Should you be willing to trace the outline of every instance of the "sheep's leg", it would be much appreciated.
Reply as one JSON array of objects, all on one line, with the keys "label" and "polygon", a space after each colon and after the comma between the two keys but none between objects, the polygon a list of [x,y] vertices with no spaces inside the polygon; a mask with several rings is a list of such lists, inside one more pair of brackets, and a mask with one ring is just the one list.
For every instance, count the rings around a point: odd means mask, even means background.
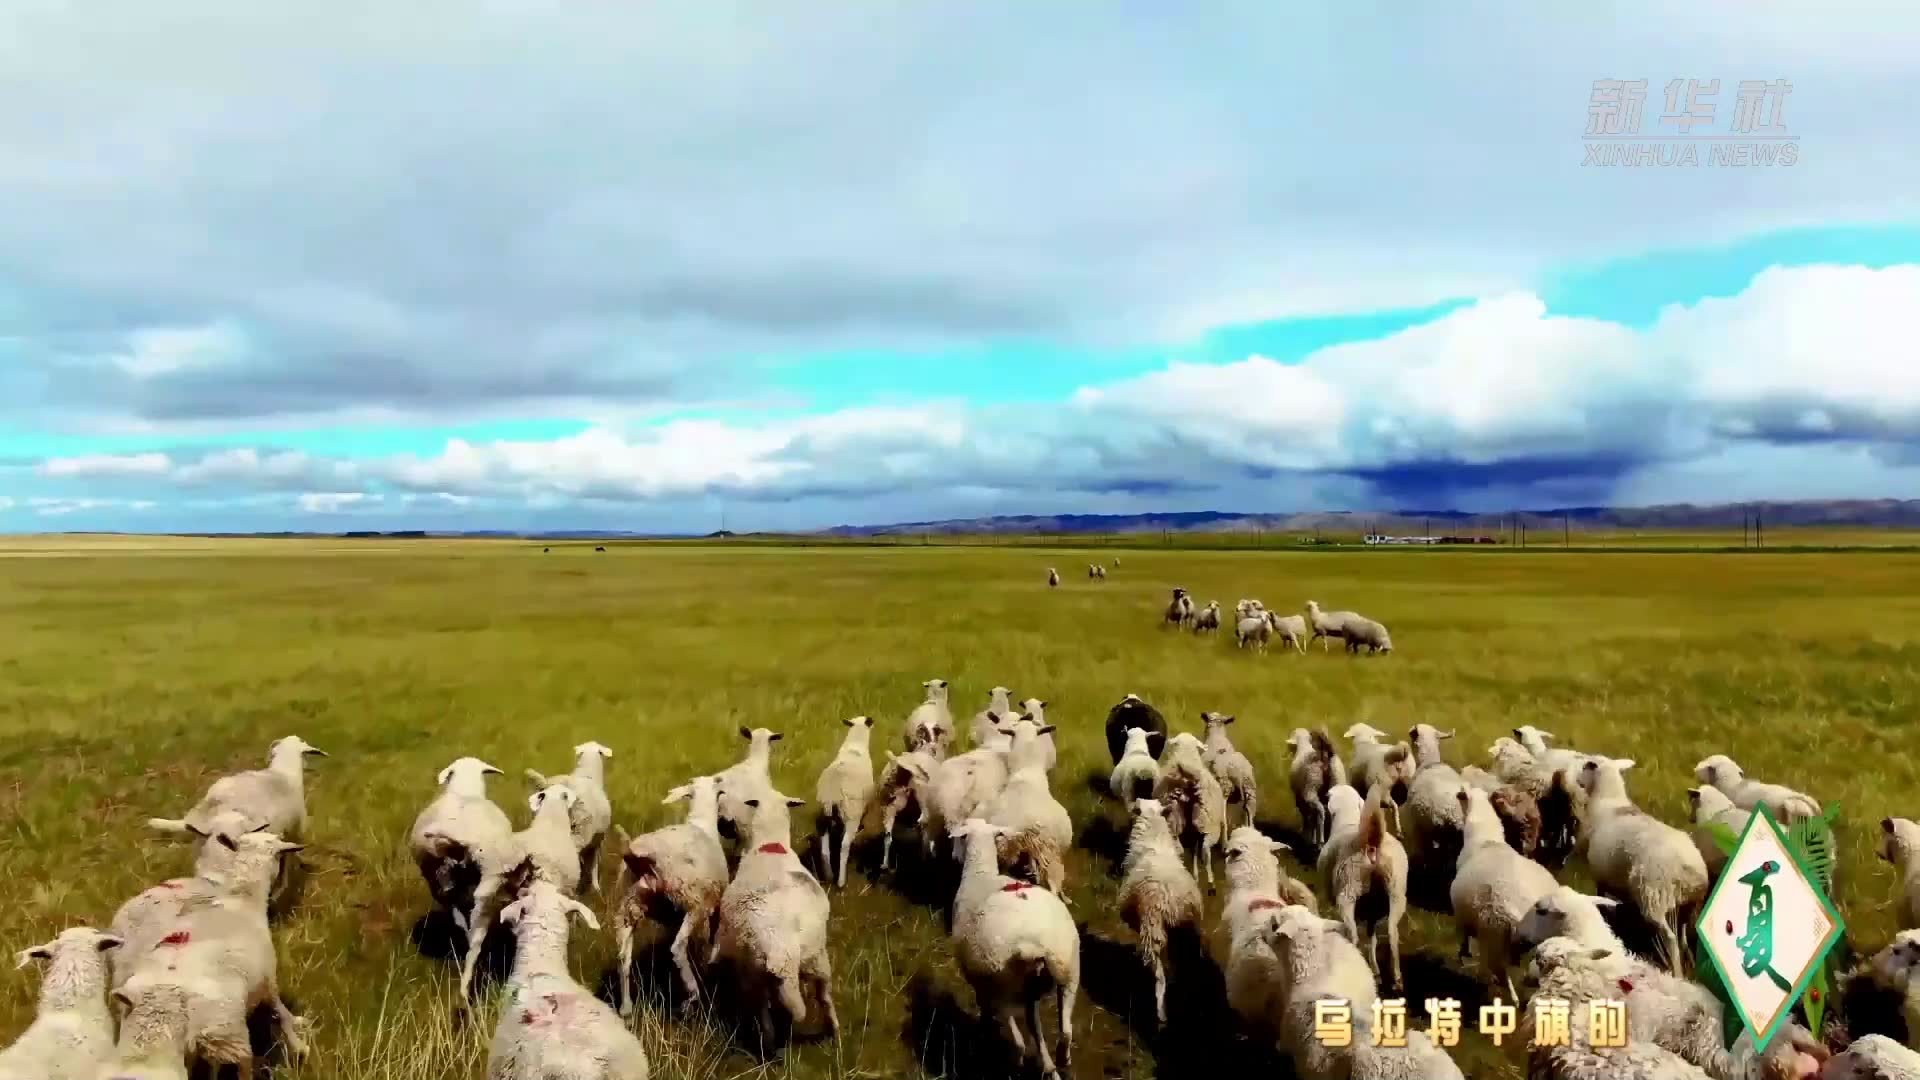
[{"label": "sheep's leg", "polygon": [[[634,926],[624,907],[616,917],[615,932],[619,968],[616,984],[616,1006],[620,1016],[628,1019],[633,1015],[635,990],[633,970],[633,954]],[[675,948],[679,948],[679,941],[676,937]]]},{"label": "sheep's leg", "polygon": [[476,886],[470,908],[467,947],[462,963],[460,993],[463,1004],[470,999],[471,986],[479,958],[494,917],[494,900],[504,881],[500,876],[489,874]]},{"label": "sheep's leg", "polygon": [[1070,1067],[1073,1047],[1072,1018],[1079,985],[1079,972],[1077,967],[1069,973],[1068,979],[1058,982],[1056,990],[1060,1038],[1057,1058],[1059,1067]]},{"label": "sheep's leg", "polygon": [[601,881],[599,852],[602,841],[601,837],[595,837],[586,845],[581,854],[582,869],[581,881],[588,884],[588,891],[597,895],[601,888]]},{"label": "sheep's leg", "polygon": [[831,982],[831,971],[828,960],[823,955],[814,964],[802,969],[802,976],[812,985],[817,1002],[825,1016],[826,1028],[830,1037],[837,1039],[840,1031],[836,1008],[833,998]]},{"label": "sheep's leg", "polygon": [[1157,1021],[1164,1026],[1167,1022],[1165,1000],[1167,984],[1166,961],[1162,948],[1148,948],[1143,951],[1154,980],[1156,1013]]},{"label": "sheep's leg", "polygon": [[1005,1005],[1000,1010],[1001,1018],[1007,1029],[1009,1039],[1020,1061],[1024,1063],[1029,1055],[1017,1009],[1011,1005]]},{"label": "sheep's leg", "polygon": [[889,816],[883,823],[883,853],[880,868],[883,872],[890,868],[890,856],[893,839],[893,819]]},{"label": "sheep's leg", "polygon": [[1040,1023],[1038,997],[1029,997],[1026,1004],[1027,1022],[1032,1031],[1035,1045],[1043,1077],[1059,1080],[1059,1072],[1047,1047],[1043,1030]]},{"label": "sheep's leg", "polygon": [[777,991],[782,1008],[788,1013],[790,1023],[793,1028],[798,1028],[805,1020],[808,1014],[807,1005],[800,982],[800,977],[797,975],[780,977],[777,982]]},{"label": "sheep's leg", "polygon": [[1670,972],[1676,976],[1682,976],[1682,954],[1677,934],[1673,927],[1676,913],[1666,912],[1651,919],[1654,923]]},{"label": "sheep's leg", "polygon": [[683,916],[680,927],[670,947],[670,952],[686,995],[685,1001],[688,1006],[695,1004],[700,996],[700,989],[691,952],[694,941],[708,916],[705,912],[688,911]]},{"label": "sheep's leg", "polygon": [[1213,856],[1214,843],[1211,839],[1203,841],[1201,848],[1201,857],[1205,865],[1207,882],[1210,889],[1214,885]]},{"label": "sheep's leg", "polygon": [[1404,987],[1401,964],[1399,933],[1400,922],[1404,914],[1404,902],[1397,902],[1390,906],[1386,928],[1393,980],[1393,988],[1398,990]]},{"label": "sheep's leg", "polygon": [[[274,1011],[278,1024],[282,1041],[290,1057],[297,1060],[305,1057],[309,1051],[305,1037],[306,1021],[292,1013],[281,996],[276,977],[269,977],[266,987],[269,1001]],[[242,1076],[250,1075],[243,1071]]]},{"label": "sheep's leg", "polygon": [[843,825],[838,843],[838,861],[837,884],[839,888],[844,889],[846,885],[846,877],[853,831],[850,826]]}]

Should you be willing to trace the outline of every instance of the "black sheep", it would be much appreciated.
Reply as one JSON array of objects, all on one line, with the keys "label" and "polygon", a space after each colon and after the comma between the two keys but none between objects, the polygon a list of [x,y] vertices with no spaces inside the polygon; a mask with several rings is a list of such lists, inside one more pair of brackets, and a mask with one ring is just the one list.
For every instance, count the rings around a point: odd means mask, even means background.
[{"label": "black sheep", "polygon": [[1139,728],[1159,737],[1149,739],[1150,750],[1156,760],[1160,757],[1168,731],[1166,723],[1159,711],[1130,692],[1109,711],[1105,725],[1105,733],[1112,760],[1116,765],[1124,753],[1127,729]]}]

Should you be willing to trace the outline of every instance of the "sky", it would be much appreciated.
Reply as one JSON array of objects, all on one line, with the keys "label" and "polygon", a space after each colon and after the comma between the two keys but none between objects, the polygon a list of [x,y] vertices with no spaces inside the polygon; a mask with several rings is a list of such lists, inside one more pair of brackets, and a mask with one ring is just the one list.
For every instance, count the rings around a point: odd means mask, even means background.
[{"label": "sky", "polygon": [[[586,528],[668,531],[791,529],[1013,513],[1541,508],[1766,499],[1920,497],[1920,125],[1913,121],[1920,9],[1891,3],[1532,4],[1015,3],[646,5],[605,3],[17,0],[0,7],[0,532]],[[1596,80],[1647,80],[1639,131],[1610,135]],[[1741,131],[1741,82],[1767,82],[1761,131]],[[1675,164],[1597,165],[1592,145]]]}]

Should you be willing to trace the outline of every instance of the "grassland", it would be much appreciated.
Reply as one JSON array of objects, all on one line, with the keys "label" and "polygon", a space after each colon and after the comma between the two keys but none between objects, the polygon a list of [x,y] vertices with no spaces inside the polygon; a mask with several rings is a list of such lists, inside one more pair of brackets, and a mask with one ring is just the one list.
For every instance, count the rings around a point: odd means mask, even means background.
[{"label": "grassland", "polygon": [[[0,943],[17,950],[77,921],[103,924],[124,897],[187,866],[186,850],[142,838],[142,819],[186,807],[215,775],[260,763],[271,739],[294,732],[333,752],[310,772],[310,875],[303,903],[280,928],[283,986],[316,1025],[314,1057],[274,1075],[307,1080],[480,1077],[490,1019],[462,1030],[451,1023],[453,971],[413,941],[427,896],[404,850],[405,831],[448,759],[473,752],[506,769],[494,798],[521,807],[520,768],[562,769],[571,744],[594,737],[616,748],[609,780],[619,822],[636,831],[668,820],[664,789],[736,757],[742,722],[786,731],[775,780],[805,798],[840,737],[840,717],[868,712],[890,733],[928,675],[951,678],[959,712],[997,682],[1046,699],[1063,733],[1055,787],[1085,833],[1071,865],[1070,902],[1087,927],[1088,990],[1079,1017],[1078,1076],[1217,1075],[1241,1054],[1212,1019],[1219,978],[1190,963],[1175,979],[1175,1025],[1163,1041],[1146,1034],[1127,935],[1113,912],[1112,854],[1120,817],[1086,783],[1108,767],[1098,728],[1108,704],[1137,691],[1186,728],[1200,709],[1227,709],[1266,786],[1262,817],[1290,829],[1281,744],[1293,725],[1430,721],[1457,730],[1456,760],[1524,721],[1639,763],[1632,787],[1644,805],[1679,821],[1693,761],[1730,747],[1750,770],[1841,802],[1839,899],[1854,947],[1872,950],[1893,932],[1894,878],[1871,854],[1879,817],[1920,812],[1912,723],[1920,679],[1920,562],[1906,554],[1487,554],[1127,550],[1108,584],[1043,588],[1046,564],[1070,571],[1112,550],[676,547],[460,543],[197,542],[148,548],[36,541],[0,544],[75,556],[0,560]],[[831,924],[844,1040],[801,1046],[768,1064],[730,1047],[714,1025],[646,1010],[640,1029],[661,1075],[893,1076],[924,1072],[990,1074],[934,905],[857,865]],[[1256,657],[1155,626],[1167,586],[1228,601],[1251,594],[1288,607],[1310,598],[1373,612],[1392,626],[1398,653],[1376,661],[1324,655]],[[1409,935],[1409,998],[1452,992],[1473,1007],[1481,994],[1459,974],[1450,919],[1417,913]],[[37,984],[24,971],[0,980],[0,1038],[29,1018]],[[1473,1076],[1518,1077],[1512,1058],[1468,1034],[1461,1050]],[[590,980],[610,963],[605,937],[576,934],[575,967]]]}]

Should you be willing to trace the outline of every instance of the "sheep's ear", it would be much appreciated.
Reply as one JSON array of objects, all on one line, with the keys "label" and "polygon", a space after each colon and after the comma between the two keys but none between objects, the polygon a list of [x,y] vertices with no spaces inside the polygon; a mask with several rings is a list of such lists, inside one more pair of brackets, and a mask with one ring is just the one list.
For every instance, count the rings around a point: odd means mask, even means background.
[{"label": "sheep's ear", "polygon": [[437,775],[437,783],[444,786],[448,782],[452,775],[454,770],[454,766],[450,764],[439,771]]},{"label": "sheep's ear", "polygon": [[577,901],[570,898],[565,898],[565,912],[576,917],[589,928],[596,931],[600,930],[600,923],[591,909]]},{"label": "sheep's ear", "polygon": [[957,840],[964,839],[967,834],[964,825],[952,825],[948,827],[948,835],[951,840]]},{"label": "sheep's ear", "polygon": [[1045,700],[1039,700],[1039,706],[1043,709],[1048,707],[1050,703]]},{"label": "sheep's ear", "polygon": [[1611,764],[1622,773],[1635,767],[1636,762],[1632,759],[1611,759]]},{"label": "sheep's ear", "polygon": [[528,802],[530,809],[536,813],[539,811],[546,797],[546,792],[544,789],[535,793],[529,797]]},{"label": "sheep's ear", "polygon": [[757,809],[760,805],[760,800],[757,798],[744,799],[742,804],[750,808]]},{"label": "sheep's ear", "polygon": [[1442,740],[1447,740],[1455,738],[1455,731],[1450,730],[1448,731],[1438,733],[1438,738]]},{"label": "sheep's ear", "polygon": [[1895,831],[1894,818],[1888,817],[1881,820],[1881,828],[1887,833],[1891,834]]},{"label": "sheep's ear", "polygon": [[774,732],[769,735],[768,739],[769,743],[779,741],[783,738],[783,734],[779,732]]},{"label": "sheep's ear", "polygon": [[1280,841],[1267,838],[1268,850],[1272,852],[1286,851],[1291,852],[1293,848],[1288,844]]},{"label": "sheep's ear", "polygon": [[1612,909],[1618,907],[1618,901],[1608,897],[1597,895],[1593,895],[1589,897],[1598,907],[1605,909]]},{"label": "sheep's ear", "polygon": [[214,836],[215,841],[232,851],[238,851],[238,845],[236,841],[223,830]]},{"label": "sheep's ear", "polygon": [[854,719],[847,718],[843,718],[842,722],[844,726],[851,728],[855,723]]},{"label": "sheep's ear", "polygon": [[112,991],[109,996],[112,1002],[124,1012],[130,1012],[135,1006],[135,1000],[131,993],[123,987]]},{"label": "sheep's ear", "polygon": [[752,740],[752,731],[744,725],[741,725],[738,730],[740,735],[743,739]]},{"label": "sheep's ear", "polygon": [[1052,724],[1041,727],[1037,734],[1044,735],[1050,735],[1054,733],[1056,729],[1056,725],[1050,725]]},{"label": "sheep's ear", "polygon": [[897,762],[897,756],[891,751],[889,750],[884,752],[886,760],[891,764]]},{"label": "sheep's ear", "polygon": [[805,800],[794,798],[787,798],[786,803],[789,808],[797,808],[806,805]]},{"label": "sheep's ear", "polygon": [[1612,950],[1604,948],[1595,948],[1588,951],[1589,958],[1596,961],[1605,959],[1613,954]]},{"label": "sheep's ear", "polygon": [[1233,716],[1229,715],[1220,719],[1219,723],[1223,725],[1230,725],[1234,723],[1236,718]]},{"label": "sheep's ear", "polygon": [[37,946],[18,952],[16,959],[16,968],[25,968],[29,966],[36,960],[52,961],[53,953],[51,943],[45,945]]},{"label": "sheep's ear", "polygon": [[524,900],[516,900],[501,910],[498,916],[498,922],[508,926],[513,926],[517,923],[526,910]]},{"label": "sheep's ear", "polygon": [[105,952],[122,947],[125,943],[124,939],[114,934],[102,934],[96,942],[96,949],[101,952]]},{"label": "sheep's ear", "polygon": [[692,785],[681,785],[671,789],[662,800],[663,805],[690,799],[693,793]]}]

